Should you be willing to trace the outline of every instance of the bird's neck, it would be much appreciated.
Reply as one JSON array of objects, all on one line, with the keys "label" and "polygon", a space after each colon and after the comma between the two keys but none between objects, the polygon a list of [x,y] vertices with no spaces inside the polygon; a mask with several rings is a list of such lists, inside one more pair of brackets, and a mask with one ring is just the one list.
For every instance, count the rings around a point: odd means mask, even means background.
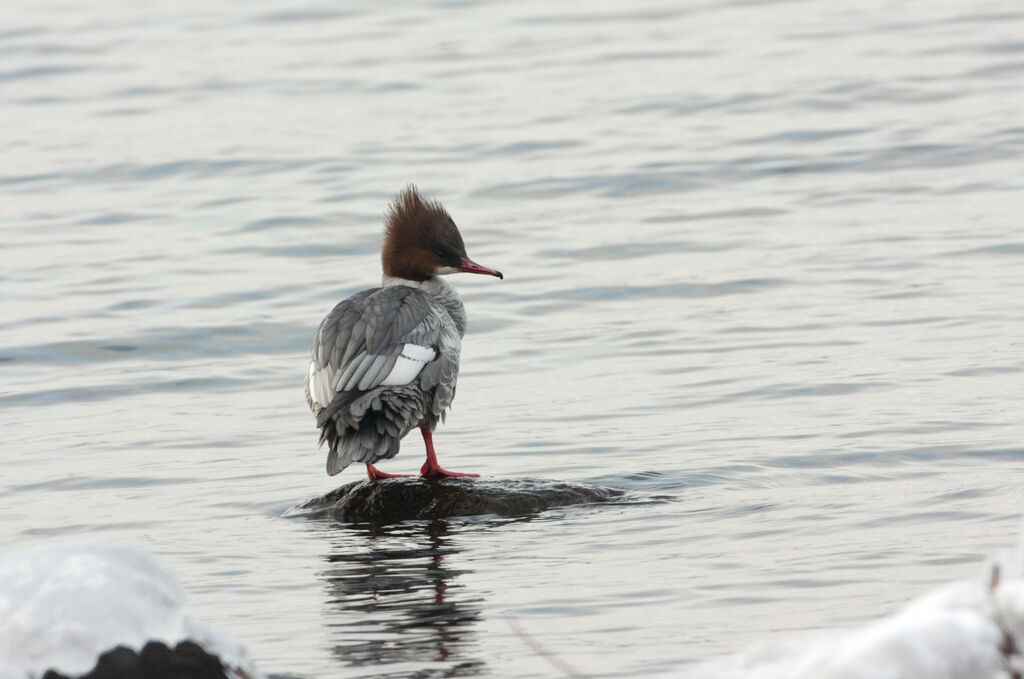
[{"label": "bird's neck", "polygon": [[454,321],[459,333],[460,337],[464,335],[468,321],[462,300],[456,289],[440,276],[432,276],[423,281],[417,281],[389,276],[385,274],[382,279],[382,287],[401,285],[412,287],[422,290],[446,310]]}]

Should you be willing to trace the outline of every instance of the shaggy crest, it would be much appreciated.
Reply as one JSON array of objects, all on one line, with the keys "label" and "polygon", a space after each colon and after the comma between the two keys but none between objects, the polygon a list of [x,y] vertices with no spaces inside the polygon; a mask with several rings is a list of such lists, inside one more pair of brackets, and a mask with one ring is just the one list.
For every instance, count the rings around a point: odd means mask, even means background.
[{"label": "shaggy crest", "polygon": [[422,282],[435,274],[438,269],[448,266],[457,266],[466,253],[462,238],[453,220],[440,203],[434,200],[423,198],[413,184],[404,188],[390,205],[386,214],[386,223],[382,257],[384,273],[389,276]]}]

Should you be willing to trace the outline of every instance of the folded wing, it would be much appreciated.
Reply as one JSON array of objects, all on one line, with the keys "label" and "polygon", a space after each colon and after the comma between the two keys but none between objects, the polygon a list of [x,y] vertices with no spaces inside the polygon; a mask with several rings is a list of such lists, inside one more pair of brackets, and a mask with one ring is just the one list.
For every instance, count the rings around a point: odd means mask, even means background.
[{"label": "folded wing", "polygon": [[[405,285],[365,291],[343,301],[324,319],[315,336],[311,361],[306,377],[306,396],[310,407],[317,416],[318,426],[322,426],[342,408],[360,396],[378,387],[409,385],[420,376],[426,366],[438,360],[442,335],[442,321],[424,293]],[[457,372],[457,352],[454,365]]]}]

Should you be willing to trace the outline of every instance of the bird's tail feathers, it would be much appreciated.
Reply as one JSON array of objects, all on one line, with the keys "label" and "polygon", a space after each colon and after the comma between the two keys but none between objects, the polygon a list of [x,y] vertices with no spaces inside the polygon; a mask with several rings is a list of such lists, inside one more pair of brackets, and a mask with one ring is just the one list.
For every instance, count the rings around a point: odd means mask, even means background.
[{"label": "bird's tail feathers", "polygon": [[321,443],[327,442],[329,450],[326,468],[329,475],[335,475],[353,463],[373,463],[379,460],[393,458],[398,454],[401,438],[408,432],[402,430],[397,422],[403,421],[396,417],[387,403],[374,402],[381,407],[367,409],[354,424],[340,417],[325,422],[321,429]]}]

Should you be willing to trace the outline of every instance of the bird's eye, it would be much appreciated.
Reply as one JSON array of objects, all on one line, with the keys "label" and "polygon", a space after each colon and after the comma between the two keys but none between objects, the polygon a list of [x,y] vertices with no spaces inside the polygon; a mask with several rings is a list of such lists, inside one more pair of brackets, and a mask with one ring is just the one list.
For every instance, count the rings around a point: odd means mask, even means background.
[{"label": "bird's eye", "polygon": [[444,259],[447,257],[447,253],[443,250],[439,250],[435,252],[439,258]]}]

